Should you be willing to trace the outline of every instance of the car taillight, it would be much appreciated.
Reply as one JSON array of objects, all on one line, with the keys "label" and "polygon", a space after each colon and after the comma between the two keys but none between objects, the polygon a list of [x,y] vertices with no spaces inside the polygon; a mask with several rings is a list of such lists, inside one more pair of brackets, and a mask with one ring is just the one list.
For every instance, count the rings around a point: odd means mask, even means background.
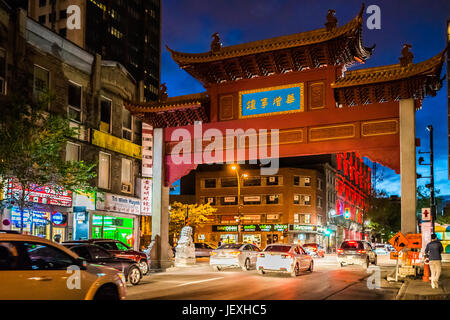
[{"label": "car taillight", "polygon": [[291,258],[292,256],[292,254],[282,254],[281,257],[283,259]]},{"label": "car taillight", "polygon": [[367,252],[364,250],[359,250],[358,249],[357,253],[363,254]]},{"label": "car taillight", "polygon": [[210,256],[213,256],[217,254],[217,252],[211,251],[210,254]]},{"label": "car taillight", "polygon": [[344,252],[344,250],[342,249],[337,249],[337,253],[340,254]]},{"label": "car taillight", "polygon": [[241,254],[241,252],[239,251],[236,251],[229,253],[234,256],[237,256]]},{"label": "car taillight", "polygon": [[265,256],[265,254],[264,253],[260,253],[259,252],[258,257],[260,257],[264,258]]},{"label": "car taillight", "polygon": [[313,248],[314,251],[317,251],[317,248]]}]

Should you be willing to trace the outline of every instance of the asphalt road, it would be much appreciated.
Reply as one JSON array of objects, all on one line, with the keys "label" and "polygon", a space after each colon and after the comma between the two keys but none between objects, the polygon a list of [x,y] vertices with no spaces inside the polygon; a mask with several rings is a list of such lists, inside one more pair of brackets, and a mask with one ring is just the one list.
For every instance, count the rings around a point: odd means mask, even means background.
[{"label": "asphalt road", "polygon": [[296,278],[281,274],[270,274],[260,275],[254,270],[245,272],[238,269],[232,269],[216,272],[211,269],[207,258],[198,259],[196,267],[172,268],[167,272],[153,273],[145,277],[139,285],[135,286],[128,285],[128,299],[135,300],[147,299],[188,300],[328,300],[391,300],[395,298],[399,288],[388,284],[385,280],[387,272],[392,270],[393,265],[388,256],[378,256],[378,262],[381,278],[379,289],[369,289],[367,281],[371,274],[359,266],[347,266],[339,269],[334,254],[320,259],[315,259],[314,273],[304,272]]}]

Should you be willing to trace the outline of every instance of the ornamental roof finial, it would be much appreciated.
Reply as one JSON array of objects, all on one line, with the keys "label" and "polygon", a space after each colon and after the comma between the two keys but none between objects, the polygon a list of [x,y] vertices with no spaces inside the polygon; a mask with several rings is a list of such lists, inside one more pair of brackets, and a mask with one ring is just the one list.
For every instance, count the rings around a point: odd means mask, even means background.
[{"label": "ornamental roof finial", "polygon": [[331,32],[332,31],[337,27],[337,23],[338,21],[336,17],[335,16],[336,11],[332,9],[329,9],[326,17],[327,23],[326,21],[325,25],[327,32]]},{"label": "ornamental roof finial", "polygon": [[165,101],[168,99],[167,88],[166,83],[162,83],[160,86],[158,95],[158,99],[160,102]]},{"label": "ornamental roof finial", "polygon": [[212,36],[213,39],[211,43],[211,51],[213,52],[217,52],[221,50],[222,44],[220,42],[220,38],[218,33],[216,31]]},{"label": "ornamental roof finial", "polygon": [[408,50],[412,48],[412,45],[410,44],[405,44],[407,43],[403,44],[403,47],[401,51],[402,56],[399,59],[399,60],[401,67],[405,67],[411,65],[413,60],[414,55]]}]

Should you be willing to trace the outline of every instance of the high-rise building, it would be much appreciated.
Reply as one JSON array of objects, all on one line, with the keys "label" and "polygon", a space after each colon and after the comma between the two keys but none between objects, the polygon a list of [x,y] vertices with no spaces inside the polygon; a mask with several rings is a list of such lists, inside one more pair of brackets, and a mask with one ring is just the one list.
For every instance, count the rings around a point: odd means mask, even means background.
[{"label": "high-rise building", "polygon": [[[147,100],[156,100],[158,96],[160,78],[161,24],[161,0],[39,0],[28,0],[28,15],[35,20],[56,32],[67,39],[90,52],[101,54],[103,59],[117,61],[124,65],[138,82],[143,80],[144,86],[144,95]],[[72,5],[79,6],[81,20],[80,29],[69,29],[66,21],[71,18],[74,13],[68,12],[67,8]]]}]

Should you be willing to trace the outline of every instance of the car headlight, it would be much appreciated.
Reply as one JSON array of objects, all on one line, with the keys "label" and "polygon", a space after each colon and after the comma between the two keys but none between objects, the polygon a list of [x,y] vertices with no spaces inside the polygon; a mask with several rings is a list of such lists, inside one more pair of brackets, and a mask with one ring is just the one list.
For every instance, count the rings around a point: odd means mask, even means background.
[{"label": "car headlight", "polygon": [[121,280],[122,281],[125,286],[126,284],[126,280],[125,276],[123,272],[119,272],[118,275]]}]

